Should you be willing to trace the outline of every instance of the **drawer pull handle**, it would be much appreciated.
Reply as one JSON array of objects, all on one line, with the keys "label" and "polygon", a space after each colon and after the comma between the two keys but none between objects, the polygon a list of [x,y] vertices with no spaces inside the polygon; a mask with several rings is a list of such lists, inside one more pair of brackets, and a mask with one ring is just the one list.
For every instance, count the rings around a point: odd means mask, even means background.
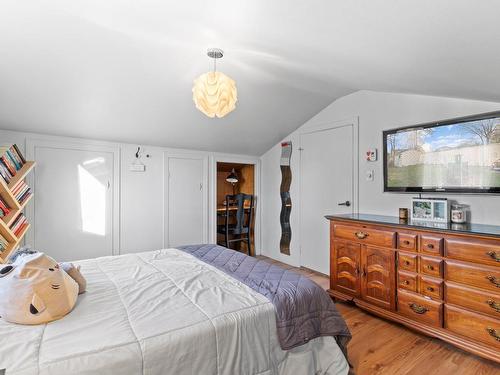
[{"label": "drawer pull handle", "polygon": [[430,287],[425,288],[428,290],[426,291],[434,292],[434,288],[429,286]]},{"label": "drawer pull handle", "polygon": [[497,312],[500,312],[500,303],[493,301],[495,300],[489,299],[486,302],[491,308]]},{"label": "drawer pull handle", "polygon": [[500,253],[498,253],[494,251],[488,251],[490,252],[485,253],[489,256],[494,260],[497,262],[500,262]]},{"label": "drawer pull handle", "polygon": [[487,327],[486,329],[490,336],[494,338],[495,340],[500,341],[500,337],[496,330],[490,327]]},{"label": "drawer pull handle", "polygon": [[415,313],[420,314],[425,314],[428,310],[426,307],[419,305],[415,303],[409,303],[409,306]]},{"label": "drawer pull handle", "polygon": [[410,265],[410,261],[406,260],[404,262],[405,265]]},{"label": "drawer pull handle", "polygon": [[403,244],[408,246],[409,244],[410,246],[410,241],[406,240],[405,241],[404,239]]},{"label": "drawer pull handle", "polygon": [[427,244],[427,248],[432,249],[434,249],[434,245],[432,244]]},{"label": "drawer pull handle", "polygon": [[411,283],[407,280],[405,280],[402,282],[406,285],[409,285]]},{"label": "drawer pull handle", "polygon": [[368,233],[367,233],[360,231],[359,232],[355,232],[355,236],[359,239],[366,239],[364,238],[368,237]]},{"label": "drawer pull handle", "polygon": [[427,269],[433,271],[434,270],[434,266],[430,265],[427,265]]},{"label": "drawer pull handle", "polygon": [[487,278],[485,279],[488,279],[491,283],[495,285],[495,286],[500,288],[500,282],[495,276],[489,275],[485,277]]}]

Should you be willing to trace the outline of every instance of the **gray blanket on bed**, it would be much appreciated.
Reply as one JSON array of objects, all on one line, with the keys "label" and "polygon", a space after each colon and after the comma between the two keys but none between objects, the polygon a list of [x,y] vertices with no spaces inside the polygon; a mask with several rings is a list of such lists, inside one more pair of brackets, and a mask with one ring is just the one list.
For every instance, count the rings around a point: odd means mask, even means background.
[{"label": "gray blanket on bed", "polygon": [[287,350],[306,343],[310,340],[320,336],[334,336],[347,359],[347,344],[351,337],[347,325],[336,309],[334,304],[329,295],[318,285],[306,277],[291,270],[287,270],[281,267],[217,245],[210,244],[206,245],[199,245],[183,246],[178,248],[223,271],[268,298],[273,304],[276,311],[278,336],[282,350]]}]

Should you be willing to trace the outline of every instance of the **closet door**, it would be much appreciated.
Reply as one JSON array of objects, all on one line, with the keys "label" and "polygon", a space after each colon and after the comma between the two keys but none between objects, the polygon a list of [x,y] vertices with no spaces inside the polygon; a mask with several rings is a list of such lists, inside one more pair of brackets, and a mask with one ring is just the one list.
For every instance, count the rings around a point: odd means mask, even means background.
[{"label": "closet door", "polygon": [[207,183],[207,161],[205,157],[191,156],[168,156],[166,165],[167,169],[166,175],[168,180],[167,189],[167,210],[168,214],[167,225],[167,238],[166,242],[169,247],[173,247],[183,245],[207,243],[207,221],[208,214],[206,189]]},{"label": "closet door", "polygon": [[35,202],[34,207],[34,231],[33,244],[37,250],[43,251],[58,261],[68,261],[92,258],[113,254],[113,232],[112,223],[114,168],[114,153],[72,145],[56,144],[34,145],[33,156],[37,163],[34,175]]}]

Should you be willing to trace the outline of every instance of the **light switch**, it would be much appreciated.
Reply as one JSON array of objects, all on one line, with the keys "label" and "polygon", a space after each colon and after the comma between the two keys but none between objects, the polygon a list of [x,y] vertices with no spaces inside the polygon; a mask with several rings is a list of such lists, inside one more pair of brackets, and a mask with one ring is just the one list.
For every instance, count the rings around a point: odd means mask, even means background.
[{"label": "light switch", "polygon": [[366,173],[366,181],[374,181],[374,170],[367,170]]}]

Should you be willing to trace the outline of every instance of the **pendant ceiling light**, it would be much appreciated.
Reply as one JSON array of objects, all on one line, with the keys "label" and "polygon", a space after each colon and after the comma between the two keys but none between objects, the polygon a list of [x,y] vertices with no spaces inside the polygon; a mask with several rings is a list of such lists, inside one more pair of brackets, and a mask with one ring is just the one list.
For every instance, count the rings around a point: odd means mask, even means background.
[{"label": "pendant ceiling light", "polygon": [[216,61],[223,57],[223,51],[215,48],[208,50],[207,55],[214,60],[214,67],[213,71],[202,74],[194,81],[193,92],[193,99],[196,107],[207,116],[211,118],[217,117],[221,118],[235,109],[237,98],[237,91],[235,82],[231,78],[220,72],[216,72]]}]

